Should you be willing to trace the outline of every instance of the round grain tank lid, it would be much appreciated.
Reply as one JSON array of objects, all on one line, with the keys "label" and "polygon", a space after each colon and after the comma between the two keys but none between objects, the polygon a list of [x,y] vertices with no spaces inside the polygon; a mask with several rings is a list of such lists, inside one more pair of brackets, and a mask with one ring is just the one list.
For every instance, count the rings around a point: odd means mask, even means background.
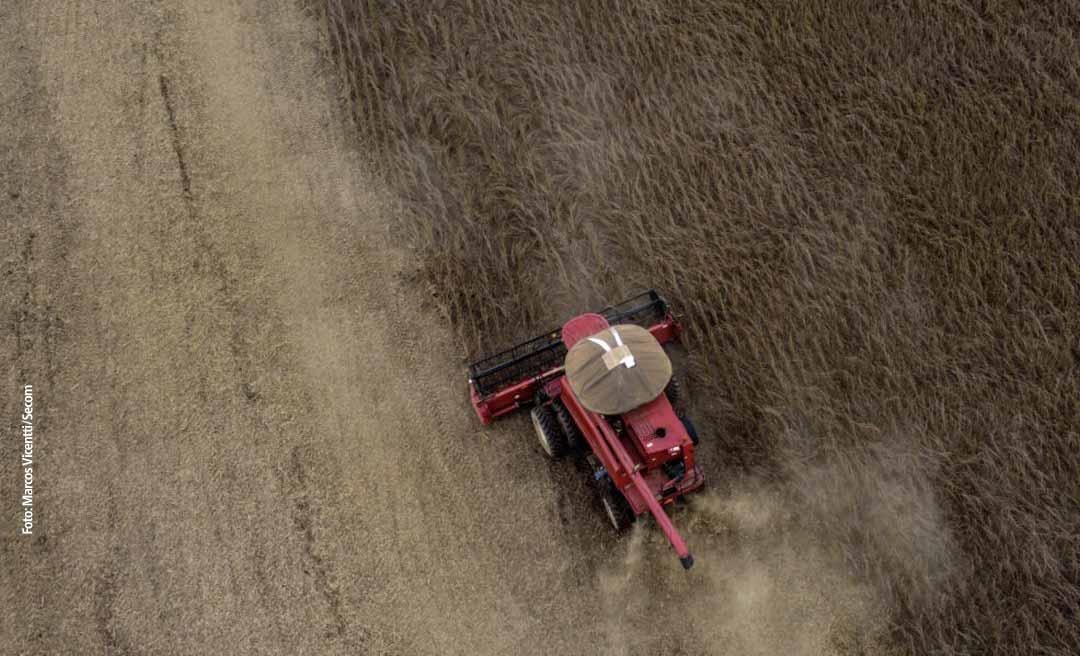
[{"label": "round grain tank lid", "polygon": [[655,399],[662,392],[672,376],[672,365],[662,346],[647,329],[630,323],[610,327],[577,342],[567,353],[565,364],[565,374],[574,393],[583,405],[591,411],[608,415],[621,414]]}]

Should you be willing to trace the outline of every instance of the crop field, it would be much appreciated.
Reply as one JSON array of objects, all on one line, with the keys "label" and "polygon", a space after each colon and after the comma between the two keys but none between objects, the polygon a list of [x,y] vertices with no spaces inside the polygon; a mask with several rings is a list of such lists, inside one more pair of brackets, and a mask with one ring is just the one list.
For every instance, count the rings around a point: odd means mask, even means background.
[{"label": "crop field", "polygon": [[[316,2],[357,138],[403,210],[393,229],[415,256],[411,282],[453,327],[466,359],[509,345],[565,318],[652,286],[665,292],[687,327],[688,385],[707,443],[712,495],[737,496],[752,488],[774,500],[788,531],[874,598],[884,619],[830,639],[837,651],[881,653],[868,644],[912,654],[1077,654],[1080,646],[1080,9],[1076,3],[968,2],[597,2],[320,0]],[[716,621],[735,610],[716,603]]]}]

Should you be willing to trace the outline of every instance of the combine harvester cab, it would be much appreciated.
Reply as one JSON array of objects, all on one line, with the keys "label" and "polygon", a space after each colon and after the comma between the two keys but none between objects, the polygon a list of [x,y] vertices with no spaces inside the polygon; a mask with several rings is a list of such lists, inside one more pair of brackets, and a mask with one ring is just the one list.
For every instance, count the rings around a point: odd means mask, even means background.
[{"label": "combine harvester cab", "polygon": [[614,306],[572,318],[560,331],[552,331],[503,352],[477,362],[469,367],[471,401],[484,425],[515,410],[530,408],[532,423],[544,452],[553,458],[580,451],[591,468],[606,515],[617,531],[622,529],[644,512],[652,514],[687,570],[694,560],[663,507],[704,484],[704,477],[694,458],[698,435],[688,417],[675,411],[677,389],[672,382],[672,365],[662,346],[679,338],[682,330],[662,296],[652,290]]}]

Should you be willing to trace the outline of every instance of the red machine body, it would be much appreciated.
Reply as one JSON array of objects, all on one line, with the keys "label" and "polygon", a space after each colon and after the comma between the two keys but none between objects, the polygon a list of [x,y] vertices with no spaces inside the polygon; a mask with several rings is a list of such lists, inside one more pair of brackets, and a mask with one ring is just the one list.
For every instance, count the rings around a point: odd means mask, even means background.
[{"label": "red machine body", "polygon": [[[663,345],[679,339],[681,328],[661,296],[650,291],[615,308],[605,314],[589,313],[572,318],[559,332],[552,332],[526,343],[527,348],[517,353],[509,352],[511,357],[491,367],[470,366],[470,392],[473,405],[481,421],[486,424],[519,408],[561,404],[588,445],[595,480],[602,483],[607,479],[635,516],[650,512],[687,569],[692,565],[693,559],[684,541],[662,507],[704,484],[704,477],[695,460],[696,434],[692,435],[689,420],[678,415],[666,393],[619,416],[605,416],[588,410],[578,400],[565,376],[562,361],[566,351],[578,341],[628,318],[649,317],[647,329]],[[524,364],[523,375],[499,369]],[[484,387],[485,376],[502,378],[494,386]],[[477,365],[491,364],[491,358]]]}]

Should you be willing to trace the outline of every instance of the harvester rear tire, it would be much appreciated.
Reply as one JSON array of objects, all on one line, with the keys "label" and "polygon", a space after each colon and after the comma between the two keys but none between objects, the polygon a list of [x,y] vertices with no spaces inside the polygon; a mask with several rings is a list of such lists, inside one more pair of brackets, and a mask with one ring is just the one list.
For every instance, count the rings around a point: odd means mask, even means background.
[{"label": "harvester rear tire", "polygon": [[567,442],[550,407],[545,405],[537,405],[531,411],[532,423],[543,451],[553,460],[561,458],[567,451]]},{"label": "harvester rear tire", "polygon": [[573,418],[570,412],[563,402],[559,399],[555,399],[552,404],[555,416],[566,440],[567,447],[569,452],[578,452],[584,445],[585,441],[580,429]]},{"label": "harvester rear tire", "polygon": [[679,417],[694,446],[699,445],[699,437],[695,427],[691,420],[688,416],[683,415]]},{"label": "harvester rear tire", "polygon": [[616,532],[620,532],[628,528],[635,520],[634,512],[625,498],[611,483],[602,487],[600,495],[601,505],[608,520]]},{"label": "harvester rear tire", "polygon": [[664,392],[673,408],[678,412],[681,408],[679,404],[682,396],[682,391],[679,379],[673,375],[665,388]]}]

